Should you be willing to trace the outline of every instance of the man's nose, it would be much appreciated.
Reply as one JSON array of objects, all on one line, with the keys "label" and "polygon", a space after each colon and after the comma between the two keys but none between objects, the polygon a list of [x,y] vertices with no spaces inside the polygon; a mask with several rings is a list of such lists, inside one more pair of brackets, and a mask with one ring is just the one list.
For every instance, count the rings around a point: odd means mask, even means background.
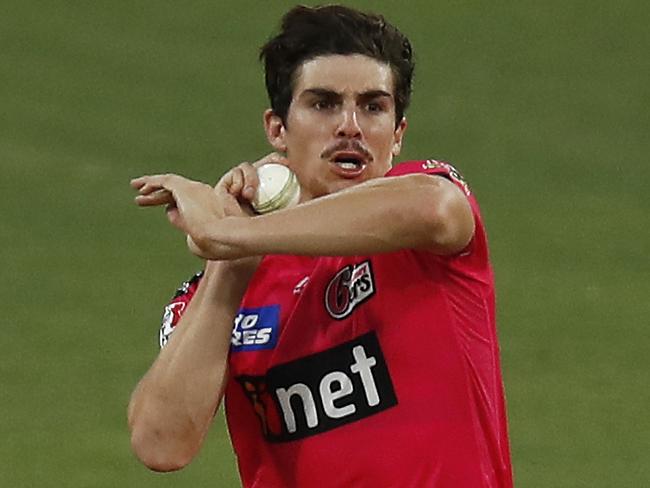
[{"label": "man's nose", "polygon": [[347,109],[342,111],[341,116],[341,120],[337,128],[337,136],[341,137],[352,138],[359,138],[361,135],[361,129],[358,120],[357,115],[357,111],[353,109]]}]

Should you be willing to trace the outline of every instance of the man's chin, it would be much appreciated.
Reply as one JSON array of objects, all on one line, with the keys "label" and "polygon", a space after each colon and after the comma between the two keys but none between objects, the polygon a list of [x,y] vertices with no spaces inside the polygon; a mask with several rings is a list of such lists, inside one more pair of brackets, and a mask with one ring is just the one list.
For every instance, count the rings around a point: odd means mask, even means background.
[{"label": "man's chin", "polygon": [[364,178],[347,179],[345,178],[338,178],[324,182],[317,188],[313,188],[311,192],[303,188],[301,202],[303,202],[329,195],[358,185],[366,181],[371,178],[364,177]]},{"label": "man's chin", "polygon": [[338,192],[358,185],[359,184],[364,182],[367,178],[358,178],[356,179],[339,179],[335,181],[330,184],[328,189],[330,194]]}]

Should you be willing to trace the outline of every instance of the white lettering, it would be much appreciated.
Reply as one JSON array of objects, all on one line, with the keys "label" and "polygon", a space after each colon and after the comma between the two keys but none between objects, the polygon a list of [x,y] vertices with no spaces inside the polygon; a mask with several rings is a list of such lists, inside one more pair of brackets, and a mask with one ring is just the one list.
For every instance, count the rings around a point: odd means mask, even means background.
[{"label": "white lettering", "polygon": [[295,433],[297,429],[295,417],[291,405],[290,400],[293,395],[298,395],[302,401],[307,425],[310,429],[316,427],[318,423],[318,419],[316,407],[312,394],[308,386],[302,383],[298,383],[291,386],[287,389],[279,388],[275,390],[278,399],[282,410],[286,426],[289,433]]},{"label": "white lettering", "polygon": [[270,336],[272,332],[272,328],[262,328],[264,329],[259,329],[257,333],[257,339],[255,340],[255,344],[265,344],[269,342],[270,340]]},{"label": "white lettering", "polygon": [[257,331],[255,330],[246,330],[244,331],[243,332],[243,344],[246,345],[250,345],[254,344],[257,335]]},{"label": "white lettering", "polygon": [[245,315],[241,323],[241,329],[249,329],[255,326],[258,320],[259,316],[255,314],[255,315]]},{"label": "white lettering", "polygon": [[234,327],[237,328],[237,327],[244,316],[244,315],[240,313],[235,318],[234,323]]},{"label": "white lettering", "polygon": [[365,353],[363,346],[355,346],[352,351],[356,362],[351,365],[350,369],[353,373],[357,373],[360,375],[361,379],[369,406],[375,406],[379,404],[380,400],[375,383],[373,375],[370,368],[376,365],[376,359],[373,357],[368,358]]},{"label": "white lettering", "polygon": [[[338,371],[334,371],[323,377],[320,383],[320,393],[325,413],[331,418],[340,418],[355,413],[356,409],[355,405],[351,404],[341,407],[336,407],[333,401],[353,393],[353,386],[351,380],[345,373]],[[331,389],[334,383],[338,383],[339,387],[335,390]]]},{"label": "white lettering", "polygon": [[236,346],[240,346],[241,344],[241,333],[242,332],[234,330],[232,334],[232,339],[231,341],[232,345]]}]

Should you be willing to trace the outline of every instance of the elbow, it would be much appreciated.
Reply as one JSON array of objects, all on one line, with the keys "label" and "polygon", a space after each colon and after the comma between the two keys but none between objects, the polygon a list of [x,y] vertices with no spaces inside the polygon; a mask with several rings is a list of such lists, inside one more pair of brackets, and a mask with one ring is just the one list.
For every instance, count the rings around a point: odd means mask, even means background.
[{"label": "elbow", "polygon": [[455,224],[451,224],[447,228],[439,229],[435,239],[434,239],[431,247],[440,255],[454,255],[460,253],[468,247],[474,235],[474,226],[460,226]]},{"label": "elbow", "polygon": [[141,410],[137,413],[131,404],[128,413],[128,421],[130,432],[130,442],[132,450],[139,461],[152,471],[161,472],[177,471],[189,464],[199,450],[200,442],[193,442],[193,437],[181,434],[182,430],[175,426],[162,427],[155,424],[155,415],[148,415]]},{"label": "elbow", "polygon": [[429,248],[438,254],[443,255],[453,255],[462,252],[470,243],[474,235],[475,229],[475,223],[469,204],[467,209],[457,208],[450,211],[450,209],[444,209],[429,221],[429,235],[430,237]]},{"label": "elbow", "polygon": [[425,230],[424,246],[419,245],[442,255],[451,255],[459,253],[468,246],[474,236],[475,228],[475,222],[470,203],[464,194],[452,183],[437,177],[433,182],[429,181],[430,188],[429,192],[424,192],[424,200],[415,212],[419,213],[421,228]]},{"label": "elbow", "polygon": [[189,464],[193,458],[195,453],[176,442],[169,442],[159,438],[161,437],[157,432],[135,426],[131,432],[131,447],[134,453],[141,463],[151,470],[158,472],[170,472],[180,470]]}]

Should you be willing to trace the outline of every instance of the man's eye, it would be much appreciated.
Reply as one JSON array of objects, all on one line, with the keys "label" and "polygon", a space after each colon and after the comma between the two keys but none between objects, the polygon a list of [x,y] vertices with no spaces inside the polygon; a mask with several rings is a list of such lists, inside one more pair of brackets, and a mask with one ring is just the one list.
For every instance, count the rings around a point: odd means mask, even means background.
[{"label": "man's eye", "polygon": [[366,109],[370,112],[378,112],[383,111],[383,108],[381,104],[379,103],[372,102],[367,104]]},{"label": "man's eye", "polygon": [[320,100],[315,102],[314,101],[313,107],[317,110],[325,110],[330,109],[335,105],[330,101],[324,100]]}]

